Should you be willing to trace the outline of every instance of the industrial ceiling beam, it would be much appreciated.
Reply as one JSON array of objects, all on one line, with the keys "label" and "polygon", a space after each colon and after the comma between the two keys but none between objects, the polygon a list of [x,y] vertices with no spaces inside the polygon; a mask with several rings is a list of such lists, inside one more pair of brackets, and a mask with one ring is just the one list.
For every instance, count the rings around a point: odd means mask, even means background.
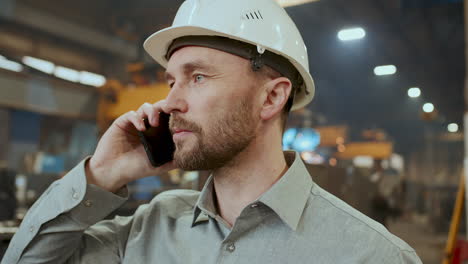
[{"label": "industrial ceiling beam", "polygon": [[5,0],[0,3],[0,18],[26,25],[31,27],[54,35],[83,45],[131,60],[137,59],[138,53],[138,49],[136,45],[125,41],[117,37],[100,32],[93,29],[84,27],[63,19],[59,18],[29,7],[14,0]]}]

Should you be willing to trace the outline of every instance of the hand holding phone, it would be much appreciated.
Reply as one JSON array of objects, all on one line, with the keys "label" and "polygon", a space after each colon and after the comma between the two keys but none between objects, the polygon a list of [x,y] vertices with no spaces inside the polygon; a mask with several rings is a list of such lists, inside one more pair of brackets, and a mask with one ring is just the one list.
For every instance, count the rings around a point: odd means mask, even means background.
[{"label": "hand holding phone", "polygon": [[[171,162],[175,148],[169,128],[169,115],[163,113],[166,104],[164,99],[153,104],[145,103],[136,111],[130,111],[118,117],[100,139],[96,149],[93,155],[85,164],[85,171],[88,184],[93,184],[111,192],[115,192],[128,183],[141,178],[161,174],[176,168],[174,162]],[[141,136],[139,132],[143,132]]]},{"label": "hand holding phone", "polygon": [[170,115],[160,111],[159,116],[159,126],[155,127],[151,126],[147,118],[144,119],[146,130],[142,132],[138,131],[139,136],[140,140],[144,147],[149,160],[154,167],[158,167],[168,162],[173,160],[173,156],[175,149],[175,147],[169,127],[169,121]]}]

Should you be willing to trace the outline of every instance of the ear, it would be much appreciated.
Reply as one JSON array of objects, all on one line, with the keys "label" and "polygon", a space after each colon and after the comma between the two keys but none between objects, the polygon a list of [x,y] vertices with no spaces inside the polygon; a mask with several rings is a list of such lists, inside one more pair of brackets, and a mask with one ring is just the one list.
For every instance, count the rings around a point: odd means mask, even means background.
[{"label": "ear", "polygon": [[283,108],[286,103],[292,88],[292,85],[289,79],[284,77],[280,77],[272,80],[268,82],[264,85],[265,89],[264,90],[263,104],[260,115],[263,120],[268,120],[272,118],[281,112]]}]

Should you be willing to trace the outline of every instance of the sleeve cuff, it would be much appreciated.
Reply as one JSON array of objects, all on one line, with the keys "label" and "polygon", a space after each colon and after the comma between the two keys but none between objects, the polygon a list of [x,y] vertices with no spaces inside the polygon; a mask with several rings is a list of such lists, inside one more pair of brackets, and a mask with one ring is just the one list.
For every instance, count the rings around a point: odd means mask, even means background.
[{"label": "sleeve cuff", "polygon": [[70,210],[69,215],[71,219],[80,224],[86,226],[90,226],[94,224],[103,219],[112,212],[123,205],[127,201],[128,197],[128,190],[126,186],[122,188],[116,193],[109,192],[102,189],[96,186],[91,184],[87,184],[86,189],[86,193],[77,206]]},{"label": "sleeve cuff", "polygon": [[91,184],[87,184],[85,169],[85,164],[91,157],[87,157],[77,166],[73,169],[63,178],[61,180],[60,186],[57,186],[56,190],[56,197],[60,199],[62,207],[64,213],[66,213],[76,222],[86,227],[90,226],[103,219],[112,212],[123,205],[128,199],[128,190],[126,186],[122,187],[117,193],[110,192]]}]

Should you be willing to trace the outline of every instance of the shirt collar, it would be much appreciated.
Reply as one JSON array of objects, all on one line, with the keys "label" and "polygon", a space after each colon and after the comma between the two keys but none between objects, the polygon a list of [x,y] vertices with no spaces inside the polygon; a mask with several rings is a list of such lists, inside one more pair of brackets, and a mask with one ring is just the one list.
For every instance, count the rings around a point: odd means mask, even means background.
[{"label": "shirt collar", "polygon": [[205,184],[201,192],[197,202],[194,208],[194,216],[192,224],[192,227],[196,225],[197,223],[209,220],[208,216],[215,218],[216,213],[216,209],[214,201],[214,196],[213,175],[210,175]]},{"label": "shirt collar", "polygon": [[285,174],[266,192],[259,198],[259,201],[271,208],[291,229],[296,230],[309,197],[313,182],[309,173],[298,153],[290,151],[286,151],[284,154],[289,168]]},{"label": "shirt collar", "polygon": [[[284,222],[292,229],[296,230],[309,196],[313,183],[312,179],[298,153],[291,151],[285,151],[284,155],[289,168],[283,176],[267,191],[257,200],[273,210],[280,218]],[[208,179],[200,194],[194,210],[194,215],[192,227],[198,223],[209,219],[208,216],[215,218],[216,214],[216,209],[214,204],[213,179],[212,174]]]}]

